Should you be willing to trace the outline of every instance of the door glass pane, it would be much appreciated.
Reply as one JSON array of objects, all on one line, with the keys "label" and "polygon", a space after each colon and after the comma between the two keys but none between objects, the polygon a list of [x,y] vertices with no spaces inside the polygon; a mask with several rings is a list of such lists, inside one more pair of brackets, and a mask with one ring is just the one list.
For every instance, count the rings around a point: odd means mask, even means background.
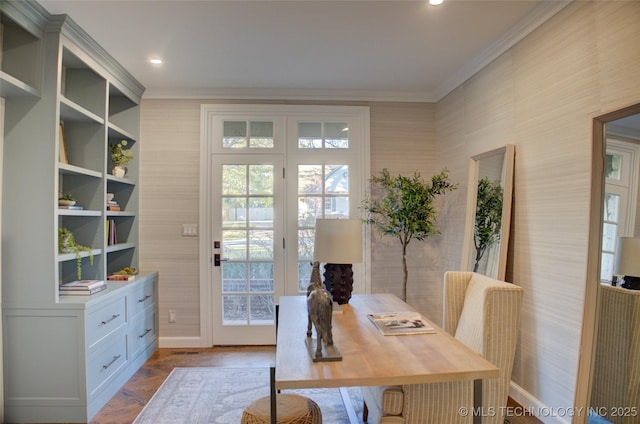
[{"label": "door glass pane", "polygon": [[326,175],[325,180],[325,192],[330,193],[341,194],[348,193],[349,183],[349,170],[347,165],[326,165],[325,168]]},{"label": "door glass pane", "polygon": [[311,261],[298,261],[298,291],[305,293],[310,282],[311,272],[312,268],[310,262]]},{"label": "door glass pane", "polygon": [[325,125],[325,148],[338,148],[345,149],[349,147],[349,140],[348,123],[336,123],[327,122]]},{"label": "door glass pane", "polygon": [[298,256],[299,260],[303,260],[308,263],[312,261],[313,257],[314,241],[315,233],[315,229],[302,229],[298,231]]},{"label": "door glass pane", "polygon": [[300,196],[298,199],[298,227],[304,227],[315,226],[315,218],[322,218],[323,208],[323,198],[319,196],[310,197],[306,196]]},{"label": "door glass pane", "polygon": [[268,325],[272,324],[275,316],[275,308],[274,295],[270,294],[262,294],[258,295],[250,295],[250,316],[251,324],[256,325],[262,325],[260,324]]},{"label": "door glass pane", "polygon": [[615,194],[605,193],[604,213],[603,217],[605,221],[615,222],[619,222],[619,214],[620,196]]},{"label": "door glass pane", "polygon": [[303,194],[322,193],[322,165],[298,165],[298,193]]},{"label": "door glass pane", "polygon": [[614,265],[614,261],[615,255],[611,253],[603,253],[602,255],[601,270],[601,274],[600,279],[606,281],[611,281],[613,274]]},{"label": "door glass pane", "polygon": [[300,122],[298,125],[298,147],[302,149],[313,149],[322,148],[322,122]]},{"label": "door glass pane", "polygon": [[259,122],[252,121],[250,124],[250,131],[249,148],[274,148],[273,126],[273,122]]},{"label": "door glass pane", "polygon": [[223,165],[222,170],[222,195],[240,195],[247,194],[247,165]]},{"label": "door glass pane", "polygon": [[247,259],[247,249],[246,245],[247,235],[247,230],[222,230],[222,253],[223,257],[232,260],[238,260],[242,261]]},{"label": "door glass pane", "polygon": [[272,228],[274,224],[273,219],[274,212],[273,209],[273,197],[263,198],[251,197],[249,200],[249,225],[252,227],[265,227]]},{"label": "door glass pane", "polygon": [[349,198],[342,196],[334,196],[332,197],[326,197],[324,204],[324,218],[338,218],[349,219]]},{"label": "door glass pane", "polygon": [[234,227],[246,227],[247,210],[245,198],[234,198],[224,197],[222,200],[222,225],[227,228]]},{"label": "door glass pane", "polygon": [[224,121],[223,126],[223,147],[228,148],[247,148],[247,125],[245,121]]},{"label": "door glass pane", "polygon": [[222,263],[222,288],[223,293],[236,292],[244,292],[247,290],[246,283],[246,267],[244,263]]},{"label": "door glass pane", "polygon": [[243,295],[222,295],[223,311],[223,324],[228,325],[232,325],[247,324],[248,320],[247,303],[247,298]]},{"label": "door glass pane", "polygon": [[248,232],[250,236],[249,247],[249,259],[254,260],[258,260],[273,259],[273,231],[259,230],[252,230]]},{"label": "door glass pane", "polygon": [[603,225],[603,232],[602,251],[615,252],[616,247],[617,231],[617,224],[605,223]]},{"label": "door glass pane", "polygon": [[621,180],[622,176],[623,155],[619,154],[606,154],[606,178],[608,179]]},{"label": "door glass pane", "polygon": [[272,165],[249,165],[249,194],[273,194],[274,173],[274,169]]},{"label": "door glass pane", "polygon": [[273,267],[273,263],[269,262],[255,262],[249,264],[249,270],[250,278],[249,283],[251,292],[274,292]]}]

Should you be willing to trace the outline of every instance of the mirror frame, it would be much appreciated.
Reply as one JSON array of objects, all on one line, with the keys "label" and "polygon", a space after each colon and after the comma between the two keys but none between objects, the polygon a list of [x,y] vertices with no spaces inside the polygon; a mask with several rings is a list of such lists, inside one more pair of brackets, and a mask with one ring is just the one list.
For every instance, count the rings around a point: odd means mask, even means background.
[{"label": "mirror frame", "polygon": [[509,143],[508,145],[486,152],[471,157],[469,164],[469,173],[464,241],[463,244],[463,253],[461,269],[464,271],[470,271],[473,260],[475,249],[473,241],[474,237],[475,221],[477,197],[478,177],[481,160],[487,158],[500,154],[504,154],[503,206],[501,219],[500,242],[498,257],[497,275],[495,278],[501,280],[505,280],[507,256],[510,232],[513,191],[514,168],[515,154],[515,146]]},{"label": "mirror frame", "polygon": [[594,117],[592,121],[592,149],[590,206],[586,276],[580,352],[574,406],[587,408],[590,404],[590,396],[592,388],[592,374],[595,357],[594,355],[598,322],[597,318],[600,307],[598,293],[600,279],[603,209],[604,202],[605,142],[605,125],[609,122],[640,113],[640,103]]}]

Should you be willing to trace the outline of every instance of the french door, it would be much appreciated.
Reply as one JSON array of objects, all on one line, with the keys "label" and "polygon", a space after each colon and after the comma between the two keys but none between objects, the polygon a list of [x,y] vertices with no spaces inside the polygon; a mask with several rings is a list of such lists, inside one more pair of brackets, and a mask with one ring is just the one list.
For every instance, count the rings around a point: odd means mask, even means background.
[{"label": "french door", "polygon": [[276,298],[283,293],[284,272],[283,225],[284,221],[283,180],[283,159],[281,155],[231,155],[224,154],[212,156],[212,213],[217,215],[212,218],[213,260],[213,271],[212,276],[213,298],[219,304],[214,309],[213,321],[214,329],[214,344],[272,344],[275,336],[274,320]]},{"label": "french door", "polygon": [[[203,345],[275,344],[275,308],[280,296],[305,294],[309,281],[317,218],[356,218],[363,195],[368,173],[368,108],[354,107],[289,106],[279,105],[202,105],[200,224],[203,236],[200,241],[201,257],[201,336]],[[354,292],[364,292],[366,264],[354,264]]]}]

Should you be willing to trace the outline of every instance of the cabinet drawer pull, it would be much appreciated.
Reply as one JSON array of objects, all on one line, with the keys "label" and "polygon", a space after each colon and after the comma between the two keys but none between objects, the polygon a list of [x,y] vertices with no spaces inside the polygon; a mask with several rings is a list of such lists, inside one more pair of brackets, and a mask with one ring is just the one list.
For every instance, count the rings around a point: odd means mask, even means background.
[{"label": "cabinet drawer pull", "polygon": [[108,368],[118,360],[121,356],[122,355],[117,355],[113,357],[113,358],[108,364],[104,365],[103,364],[103,369],[107,370],[106,369]]},{"label": "cabinet drawer pull", "polygon": [[102,325],[105,325],[110,322],[114,320],[120,316],[120,314],[114,314],[111,318],[101,322]]},{"label": "cabinet drawer pull", "polygon": [[146,330],[143,334],[139,335],[139,338],[143,338],[145,336],[150,332],[153,330],[150,328],[148,329],[146,329]]},{"label": "cabinet drawer pull", "polygon": [[149,298],[153,296],[151,295],[146,295],[144,298],[140,299],[138,299],[138,302],[141,303],[145,301]]}]

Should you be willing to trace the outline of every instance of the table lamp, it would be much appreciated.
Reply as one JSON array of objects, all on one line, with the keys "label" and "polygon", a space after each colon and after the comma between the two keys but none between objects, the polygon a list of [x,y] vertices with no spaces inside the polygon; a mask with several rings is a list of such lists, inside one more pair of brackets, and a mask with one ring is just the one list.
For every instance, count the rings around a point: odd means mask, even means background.
[{"label": "table lamp", "polygon": [[314,259],[324,263],[324,284],[331,293],[334,301],[340,305],[348,303],[353,289],[353,275],[352,264],[362,262],[362,221],[358,219],[316,219],[316,227],[314,249]]},{"label": "table lamp", "polygon": [[624,282],[621,287],[634,290],[640,290],[640,238],[636,237],[619,237],[617,243],[616,258],[614,270],[614,274],[623,275]]}]

